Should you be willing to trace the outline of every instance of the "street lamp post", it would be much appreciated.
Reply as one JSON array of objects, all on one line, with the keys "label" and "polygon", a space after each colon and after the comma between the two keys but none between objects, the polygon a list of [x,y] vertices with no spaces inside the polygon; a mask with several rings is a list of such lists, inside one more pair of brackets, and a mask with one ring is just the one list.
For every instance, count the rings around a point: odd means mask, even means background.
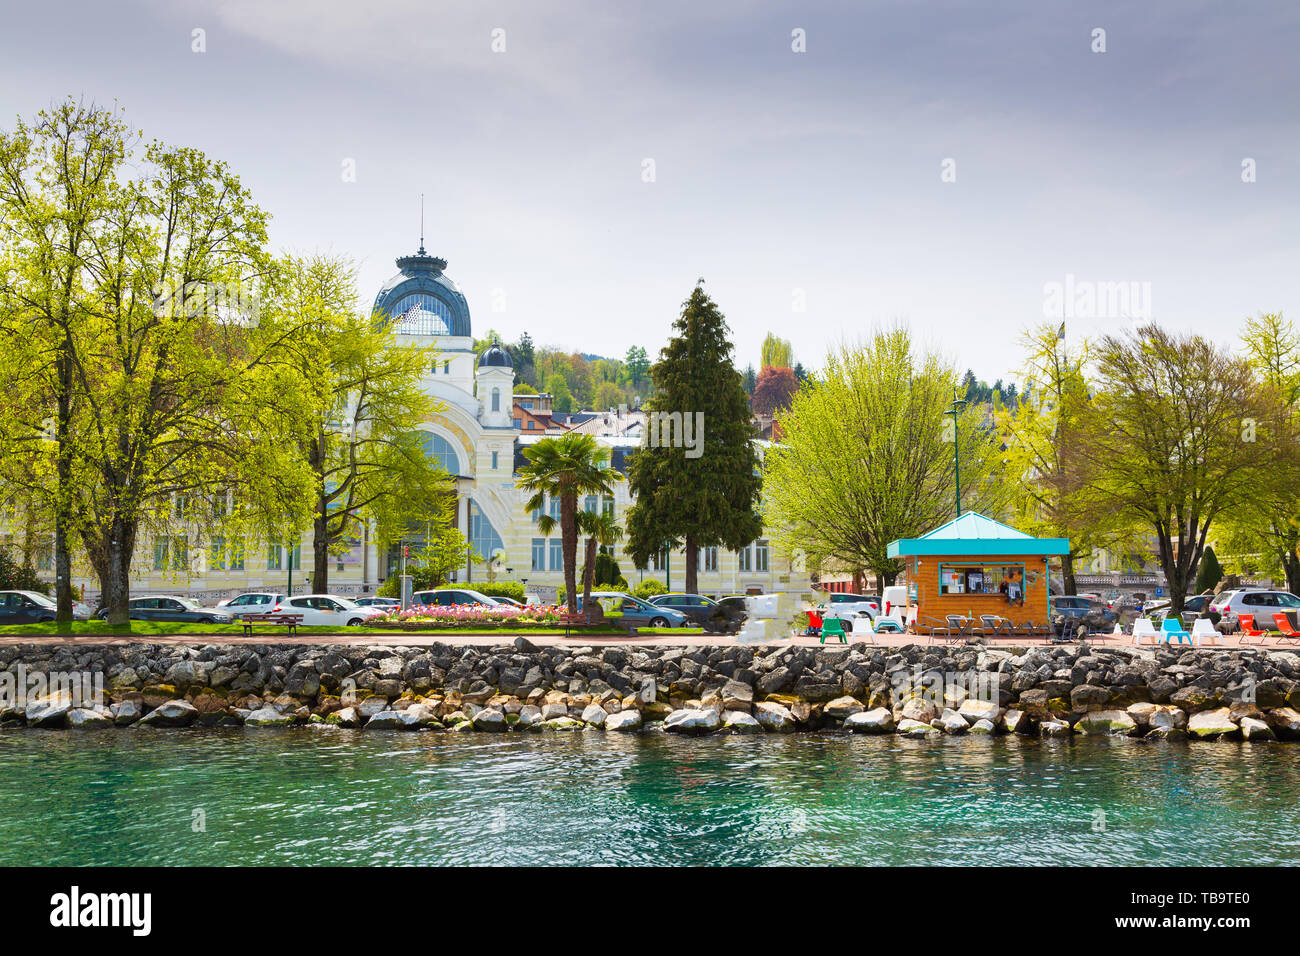
[{"label": "street lamp post", "polygon": [[956,507],[956,516],[960,518],[961,510],[960,477],[960,469],[958,435],[958,416],[961,410],[967,403],[965,399],[958,398],[959,392],[958,386],[954,386],[954,396],[953,401],[949,409],[945,414],[950,414],[953,418],[953,426],[952,435],[954,454],[955,488],[956,497],[955,501]]}]

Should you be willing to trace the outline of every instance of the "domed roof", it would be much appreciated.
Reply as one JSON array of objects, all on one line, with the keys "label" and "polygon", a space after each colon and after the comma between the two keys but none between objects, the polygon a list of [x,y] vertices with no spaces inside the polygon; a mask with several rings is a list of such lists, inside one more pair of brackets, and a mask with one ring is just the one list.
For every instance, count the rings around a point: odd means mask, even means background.
[{"label": "domed roof", "polygon": [[507,351],[501,347],[499,343],[494,343],[481,353],[478,360],[478,367],[502,367],[512,369],[513,363]]},{"label": "domed roof", "polygon": [[448,262],[440,257],[429,256],[422,245],[416,253],[396,260],[399,272],[387,281],[376,296],[374,308],[386,322],[395,323],[394,331],[399,334],[471,336],[470,314],[466,299],[451,280],[442,273]]}]

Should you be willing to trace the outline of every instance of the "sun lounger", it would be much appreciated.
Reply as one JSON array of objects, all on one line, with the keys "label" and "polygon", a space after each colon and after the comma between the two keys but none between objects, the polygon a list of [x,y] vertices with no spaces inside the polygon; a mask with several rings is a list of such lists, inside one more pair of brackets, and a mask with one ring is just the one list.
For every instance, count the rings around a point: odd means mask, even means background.
[{"label": "sun lounger", "polygon": [[1300,632],[1293,628],[1288,617],[1283,613],[1274,613],[1274,622],[1278,629],[1279,633],[1279,640],[1300,640]]},{"label": "sun lounger", "polygon": [[1244,637],[1257,637],[1261,638],[1260,642],[1261,646],[1269,633],[1267,630],[1262,630],[1257,628],[1254,620],[1254,615],[1244,613],[1238,615],[1238,626],[1243,635],[1242,643],[1245,643]]}]

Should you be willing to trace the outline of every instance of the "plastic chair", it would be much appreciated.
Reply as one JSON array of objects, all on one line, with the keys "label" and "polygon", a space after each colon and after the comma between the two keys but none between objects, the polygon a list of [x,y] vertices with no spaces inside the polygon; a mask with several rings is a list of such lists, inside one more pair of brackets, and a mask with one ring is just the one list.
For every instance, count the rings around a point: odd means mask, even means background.
[{"label": "plastic chair", "polygon": [[844,628],[844,622],[841,618],[829,618],[824,619],[820,635],[819,643],[824,644],[827,637],[837,637],[843,644],[848,644],[849,640],[846,632]]},{"label": "plastic chair", "polygon": [[1197,618],[1193,623],[1191,633],[1191,637],[1197,645],[1201,644],[1203,639],[1207,639],[1214,643],[1223,644],[1219,633],[1215,628],[1211,621],[1205,618]]},{"label": "plastic chair", "polygon": [[979,616],[985,633],[994,637],[1000,633],[1010,637],[1013,633],[1011,623],[1008,619],[995,615],[988,614]]},{"label": "plastic chair", "polygon": [[864,615],[855,627],[853,631],[854,639],[860,634],[865,638],[869,639],[871,644],[878,644],[876,637],[877,633],[872,619]]},{"label": "plastic chair", "polygon": [[1171,638],[1176,638],[1181,642],[1185,640],[1189,645],[1192,643],[1190,633],[1183,628],[1180,620],[1176,617],[1166,617],[1162,622],[1162,626],[1160,632],[1161,639],[1167,643],[1171,643]]},{"label": "plastic chair", "polygon": [[823,625],[823,618],[818,614],[816,610],[808,610],[808,616],[809,622],[806,636],[819,636]]},{"label": "plastic chair", "polygon": [[1151,637],[1152,643],[1156,643],[1158,639],[1158,634],[1152,622],[1149,618],[1143,616],[1135,619],[1133,627],[1134,646],[1140,646],[1143,637]]}]

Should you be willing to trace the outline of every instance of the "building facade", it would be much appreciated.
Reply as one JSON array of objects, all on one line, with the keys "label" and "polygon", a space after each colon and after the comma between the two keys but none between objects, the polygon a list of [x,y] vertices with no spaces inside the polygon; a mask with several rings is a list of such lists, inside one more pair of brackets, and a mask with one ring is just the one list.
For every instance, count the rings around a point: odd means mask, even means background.
[{"label": "building facade", "polygon": [[[390,322],[399,343],[438,347],[437,357],[424,376],[423,387],[441,408],[422,428],[426,453],[439,459],[455,483],[455,525],[465,532],[479,557],[456,571],[455,579],[470,586],[484,580],[518,580],[545,601],[564,586],[559,530],[548,536],[538,531],[536,516],[523,508],[528,496],[517,487],[515,477],[527,445],[565,430],[551,414],[549,395],[514,395],[515,378],[509,353],[495,344],[475,352],[468,301],[446,274],[447,262],[421,248],[395,261],[399,271],[379,289],[374,308]],[[294,593],[309,592],[313,563],[310,537],[295,544],[205,541],[178,531],[139,543],[132,593],[179,593],[210,601],[251,589],[285,590],[291,578]],[[808,589],[808,577],[799,564],[761,538],[738,552],[703,548],[699,560],[699,589],[712,595]],[[416,529],[407,541],[381,545],[369,531],[346,553],[331,556],[328,590],[353,597],[371,593],[389,576],[400,572],[404,544],[415,563],[423,539]],[[640,422],[604,413],[568,416],[610,449],[612,466],[625,473],[627,460],[642,440]],[[677,590],[684,586],[685,558],[681,551],[657,556],[645,570],[636,569],[620,547],[614,555],[631,586],[651,577]],[[620,483],[611,499],[579,501],[579,508],[612,510],[620,518],[631,503],[625,483]],[[97,592],[98,581],[84,573],[78,581],[90,596]],[[558,517],[559,501],[545,504]]]}]

